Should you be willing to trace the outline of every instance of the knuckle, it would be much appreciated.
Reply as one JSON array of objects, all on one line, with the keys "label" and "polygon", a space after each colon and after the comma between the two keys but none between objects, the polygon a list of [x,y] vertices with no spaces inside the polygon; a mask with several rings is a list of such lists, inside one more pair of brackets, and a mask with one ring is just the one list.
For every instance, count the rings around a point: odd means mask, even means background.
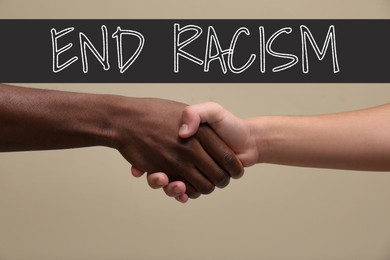
[{"label": "knuckle", "polygon": [[190,193],[188,194],[187,192],[188,197],[192,199],[195,199],[200,197],[202,195],[200,193],[196,192],[194,193]]},{"label": "knuckle", "polygon": [[184,139],[179,139],[180,145],[180,151],[179,155],[180,157],[187,156],[192,156],[196,153],[195,149],[196,145],[193,138],[188,138]]},{"label": "knuckle", "polygon": [[219,109],[223,107],[218,103],[211,101],[210,102],[206,102],[206,106],[211,107],[215,110],[215,109]]},{"label": "knuckle", "polygon": [[182,113],[183,116],[187,116],[190,112],[191,110],[190,106],[187,106],[183,108]]},{"label": "knuckle", "polygon": [[236,163],[236,156],[230,152],[229,151],[225,151],[223,155],[223,164],[230,168],[231,167],[235,165]]},{"label": "knuckle", "polygon": [[217,103],[213,102],[212,101],[212,105],[215,107],[213,108],[219,112],[223,110],[225,108],[221,107],[223,106]]},{"label": "knuckle", "polygon": [[234,176],[235,179],[237,179],[241,178],[244,174],[244,169],[242,168],[241,170],[237,170],[237,171]]},{"label": "knuckle", "polygon": [[228,151],[226,151],[223,156],[222,160],[225,168],[233,178],[240,178],[243,174],[243,168],[240,161],[237,159],[236,155]]},{"label": "knuckle", "polygon": [[205,194],[209,194],[213,192],[215,188],[215,186],[210,183],[209,184],[205,184],[205,185],[199,188],[200,193]]},{"label": "knuckle", "polygon": [[215,180],[215,183],[217,187],[222,188],[226,187],[229,184],[230,180],[230,176],[224,172],[220,172],[222,173],[218,175]]}]

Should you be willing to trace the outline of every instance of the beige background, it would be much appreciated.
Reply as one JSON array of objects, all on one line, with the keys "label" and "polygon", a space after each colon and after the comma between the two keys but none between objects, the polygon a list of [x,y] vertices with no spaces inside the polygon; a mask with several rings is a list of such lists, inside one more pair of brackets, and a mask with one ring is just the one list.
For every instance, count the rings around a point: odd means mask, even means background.
[{"label": "beige background", "polygon": [[[233,181],[229,187],[183,205],[162,195],[162,191],[148,189],[144,179],[135,179],[130,176],[130,167],[116,151],[105,148],[88,148],[65,151],[12,153],[0,154],[0,260],[105,259],[176,259],[233,260],[237,259],[358,260],[390,260],[390,173],[380,173],[326,170],[269,165],[260,165],[247,169],[246,174],[241,180]],[[259,18],[390,18],[390,0],[305,0],[177,1],[146,0],[106,1],[0,0],[0,18]],[[54,85],[30,84],[28,86],[90,92],[113,93],[134,96],[150,96],[172,99],[192,104],[212,100],[220,103],[236,114],[244,117],[265,114],[314,114],[350,110],[389,102],[390,85],[368,85],[364,84],[346,85],[249,84],[205,85],[138,85],[134,84],[102,85],[60,84]]]}]

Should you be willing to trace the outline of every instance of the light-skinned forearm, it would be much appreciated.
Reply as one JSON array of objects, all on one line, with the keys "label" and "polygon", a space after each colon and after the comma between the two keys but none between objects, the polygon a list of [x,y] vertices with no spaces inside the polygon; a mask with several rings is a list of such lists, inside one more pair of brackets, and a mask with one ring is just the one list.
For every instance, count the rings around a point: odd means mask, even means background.
[{"label": "light-skinned forearm", "polygon": [[316,116],[277,116],[261,117],[245,120],[251,128],[251,137],[256,139],[256,144],[259,156],[258,163],[267,163],[311,167],[346,169],[390,171],[390,105],[384,105],[378,107],[350,112]]}]

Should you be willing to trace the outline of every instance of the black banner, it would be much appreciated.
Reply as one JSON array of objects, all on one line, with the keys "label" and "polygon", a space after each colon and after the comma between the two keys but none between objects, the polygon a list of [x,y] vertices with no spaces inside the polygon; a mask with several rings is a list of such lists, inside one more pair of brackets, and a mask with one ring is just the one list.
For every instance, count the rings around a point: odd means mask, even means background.
[{"label": "black banner", "polygon": [[15,83],[390,83],[390,20],[0,20],[0,82]]}]

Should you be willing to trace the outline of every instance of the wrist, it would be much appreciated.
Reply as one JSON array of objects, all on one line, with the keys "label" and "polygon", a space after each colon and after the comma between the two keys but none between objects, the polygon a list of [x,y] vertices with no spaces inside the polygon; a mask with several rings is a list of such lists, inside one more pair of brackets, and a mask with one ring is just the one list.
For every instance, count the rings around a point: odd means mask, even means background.
[{"label": "wrist", "polygon": [[[113,95],[97,95],[96,104],[94,111],[95,117],[95,126],[90,129],[95,129],[89,133],[97,138],[99,145],[117,149],[119,149],[121,145],[123,133],[122,125],[134,119],[134,118],[142,108],[138,103],[138,99],[128,97]],[[128,138],[132,138],[128,131],[137,126],[133,124],[129,124],[133,127],[126,127],[126,135],[129,135]]]},{"label": "wrist", "polygon": [[250,131],[250,139],[253,146],[253,152],[256,156],[255,157],[256,163],[268,163],[272,161],[272,151],[274,144],[277,140],[276,133],[274,125],[275,123],[273,117],[261,116],[263,117],[259,117],[248,119],[248,124]]}]

